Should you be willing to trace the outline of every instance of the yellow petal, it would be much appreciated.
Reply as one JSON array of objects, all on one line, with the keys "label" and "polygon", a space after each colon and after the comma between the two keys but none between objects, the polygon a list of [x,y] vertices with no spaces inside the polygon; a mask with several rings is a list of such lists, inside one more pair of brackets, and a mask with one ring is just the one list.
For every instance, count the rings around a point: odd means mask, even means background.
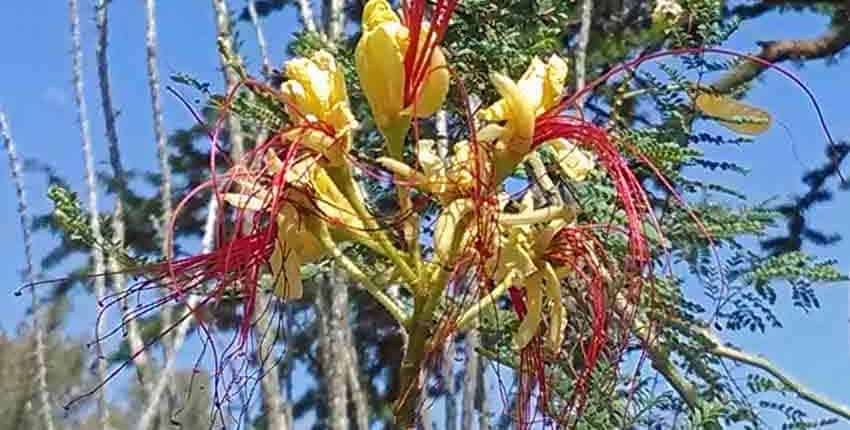
[{"label": "yellow petal", "polygon": [[550,58],[546,66],[546,70],[543,88],[542,106],[540,106],[540,110],[545,111],[553,107],[559,101],[564,90],[568,73],[568,65],[559,55],[553,54]]},{"label": "yellow petal", "polygon": [[499,73],[495,73],[491,75],[491,79],[497,90],[506,102],[509,113],[509,126],[513,134],[514,139],[524,142],[530,142],[533,136],[535,119],[535,106],[531,105],[523,92],[516,83],[509,78]]},{"label": "yellow petal", "polygon": [[312,55],[311,59],[321,70],[327,74],[330,85],[330,94],[328,102],[329,106],[341,103],[347,105],[348,101],[347,91],[342,67],[337,64],[333,55],[328,52],[323,50],[319,50]]},{"label": "yellow petal", "polygon": [[258,212],[264,210],[267,205],[264,200],[251,195],[229,193],[224,195],[224,200],[232,206],[240,209]]},{"label": "yellow petal", "polygon": [[454,201],[444,208],[437,220],[434,231],[434,250],[441,263],[446,264],[451,264],[455,255],[458,250],[455,245],[461,241],[456,236],[458,230],[463,231],[465,225],[464,218],[472,209],[471,202],[467,199],[459,199]]},{"label": "yellow petal", "polygon": [[[444,102],[448,92],[450,80],[450,76],[448,68],[446,64],[446,60],[441,49],[437,46],[433,52],[430,63],[429,68],[426,72],[426,76],[419,94],[419,97],[416,104],[416,115],[421,118],[428,117],[434,114],[440,109]],[[424,35],[421,39],[425,39]]]},{"label": "yellow petal", "polygon": [[771,117],[768,112],[759,108],[739,102],[730,98],[718,95],[702,92],[695,99],[695,104],[697,109],[716,120],[718,123],[738,133],[750,135],[756,135],[764,132],[771,126]]},{"label": "yellow petal", "polygon": [[[294,80],[285,81],[281,86],[281,93],[288,102],[295,106],[301,116],[309,114],[313,114],[318,107],[314,105],[303,86],[298,82]],[[290,115],[295,116],[296,112],[288,112]],[[301,118],[293,118],[297,120]]]},{"label": "yellow petal", "polygon": [[420,139],[417,143],[417,156],[419,164],[425,176],[437,176],[445,171],[445,164],[438,154],[435,142],[429,139]]},{"label": "yellow petal", "polygon": [[365,32],[371,30],[382,24],[389,22],[400,22],[399,18],[393,11],[389,2],[385,0],[369,0],[364,7],[362,18],[362,24]]},{"label": "yellow petal", "polygon": [[547,75],[547,66],[537,57],[533,58],[526,71],[517,84],[521,94],[527,103],[536,113],[541,110],[544,97],[544,85]]},{"label": "yellow petal", "polygon": [[297,58],[288,62],[286,66],[286,76],[299,83],[303,88],[305,96],[303,100],[303,104],[299,106],[307,113],[314,115],[319,118],[323,118],[323,113],[329,109],[332,84],[329,74],[321,69],[315,62],[310,59],[302,58]]},{"label": "yellow petal", "polygon": [[296,236],[298,228],[291,218],[295,211],[291,206],[287,205],[281,210],[281,216],[278,217],[278,237],[270,261],[270,270],[274,280],[274,294],[283,299],[296,299],[301,297],[303,289],[300,274],[301,258],[297,251],[292,247],[289,241]]},{"label": "yellow petal", "polygon": [[396,120],[402,111],[404,78],[403,59],[403,54],[396,41],[395,34],[400,30],[401,24],[388,23],[377,27],[364,33],[357,46],[355,52],[356,67],[363,91],[371,108],[375,122],[382,130]]},{"label": "yellow petal", "polygon": [[525,303],[527,312],[524,318],[521,322],[514,340],[514,345],[516,349],[521,350],[531,342],[538,330],[542,317],[542,299],[543,297],[541,287],[542,277],[540,273],[536,273],[525,281],[526,298]]}]

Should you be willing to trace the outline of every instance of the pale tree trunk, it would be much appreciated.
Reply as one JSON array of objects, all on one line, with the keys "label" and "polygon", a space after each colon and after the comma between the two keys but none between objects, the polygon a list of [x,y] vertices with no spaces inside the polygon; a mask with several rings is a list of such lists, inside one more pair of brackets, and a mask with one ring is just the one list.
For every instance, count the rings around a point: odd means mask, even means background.
[{"label": "pale tree trunk", "polygon": [[268,428],[276,430],[288,430],[288,424],[281,400],[281,390],[279,380],[279,374],[276,367],[277,359],[274,354],[274,345],[279,339],[281,326],[274,324],[275,317],[278,313],[275,308],[277,300],[270,294],[262,293],[258,298],[257,306],[261,313],[257,317],[255,325],[255,335],[258,340],[257,348],[258,362],[263,372],[260,380],[262,396],[263,410],[267,418]]},{"label": "pale tree trunk", "polygon": [[[577,41],[577,49],[575,57],[576,81],[576,88],[579,90],[585,86],[586,80],[586,66],[587,50],[590,38],[593,9],[593,0],[582,0],[580,28]],[[584,96],[576,101],[579,108],[583,108]]]},{"label": "pale tree trunk", "polygon": [[[239,84],[240,79],[233,66],[241,67],[241,61],[234,48],[232,25],[229,9],[226,0],[212,0],[214,10],[217,40],[220,45],[219,58],[226,86],[227,95]],[[231,156],[235,163],[240,162],[244,152],[244,138],[241,123],[235,115],[228,115],[227,124],[231,149]]]},{"label": "pale tree trunk", "polygon": [[256,10],[255,0],[247,0],[247,7],[252,24],[254,28],[258,46],[260,52],[262,68],[262,74],[267,78],[270,76],[272,69],[271,63],[268,51],[267,44],[262,27],[262,24]]},{"label": "pale tree trunk", "polygon": [[[343,311],[340,321],[344,324],[341,330],[344,333],[345,339],[343,346],[346,354],[347,377],[347,381],[349,388],[349,394],[354,407],[354,411],[355,421],[359,430],[369,430],[369,406],[368,399],[365,392],[362,387],[359,370],[359,360],[355,343],[353,337],[351,325],[348,315],[347,305]],[[340,285],[339,290],[344,291],[346,296],[348,295],[347,289],[345,285]],[[348,297],[339,300],[348,303]]]},{"label": "pale tree trunk", "polygon": [[[114,236],[110,241],[120,248],[124,246],[125,232],[123,201],[127,192],[127,174],[122,164],[116,124],[116,112],[113,105],[107,52],[108,44],[108,8],[109,2],[105,0],[97,0],[96,7],[96,22],[98,33],[96,49],[97,68],[110,162],[117,190],[115,206],[112,222]],[[147,355],[144,351],[145,346],[139,333],[137,323],[133,317],[129,315],[131,308],[124,298],[124,303],[127,339],[132,354],[139,354],[134,357],[133,362],[142,379],[141,385],[146,394],[149,390],[148,386],[151,382],[151,375]],[[110,257],[108,261],[113,287],[117,292],[125,288],[125,278],[121,272],[123,268],[116,257]]]},{"label": "pale tree trunk", "polygon": [[337,42],[342,36],[345,19],[345,15],[343,10],[344,0],[323,0],[322,16],[324,33],[327,40],[333,43]]},{"label": "pale tree trunk", "polygon": [[310,0],[297,0],[299,13],[300,18],[303,26],[309,32],[316,32],[317,30],[316,24],[314,19],[314,15],[312,7]]},{"label": "pale tree trunk", "polygon": [[[172,216],[172,194],[171,171],[162,111],[160,75],[157,62],[158,52],[156,17],[156,0],[144,0],[145,14],[145,37],[146,59],[149,89],[151,100],[153,129],[156,142],[161,180],[160,189],[162,212],[161,218],[156,221],[161,242],[161,251],[163,256],[171,256],[171,247],[167,238]],[[168,422],[168,402],[161,401],[161,396],[148,398],[148,402],[155,405],[160,404],[160,422]],[[162,340],[163,361],[168,362],[171,354],[177,353],[172,344],[173,336],[165,336]],[[172,322],[172,313],[170,307],[165,307],[161,315],[161,327],[169,327]],[[166,397],[170,399],[172,391],[170,384],[166,386]]]},{"label": "pale tree trunk", "polygon": [[464,379],[462,411],[462,429],[471,430],[474,422],[476,406],[476,398],[478,393],[479,373],[479,355],[477,350],[480,345],[479,333],[477,329],[471,329],[466,334],[465,341],[466,369],[464,375]]},{"label": "pale tree trunk", "polygon": [[[89,225],[95,242],[99,244],[103,242],[97,205],[97,190],[89,120],[86,101],[84,93],[82,44],[81,39],[79,11],[77,0],[69,0],[69,16],[72,47],[71,52],[72,62],[72,76],[77,114],[77,118],[80,129],[81,144],[84,162],[85,179],[88,198]],[[105,397],[105,386],[95,392],[97,406],[96,411],[101,429],[110,429],[109,409]],[[99,381],[104,381],[106,373],[106,366],[100,342],[96,342],[96,355],[95,378]],[[106,272],[102,250],[98,246],[94,246],[91,250],[94,274],[101,274]],[[97,303],[102,303],[105,293],[105,280],[103,276],[95,276],[93,281],[95,298]],[[101,318],[95,327],[96,335],[101,334],[103,321]]]},{"label": "pale tree trunk", "polygon": [[[31,224],[26,199],[24,182],[9,124],[4,112],[0,108],[0,137],[3,141],[8,157],[10,175],[15,188],[17,200],[17,210],[22,231],[25,260],[25,276],[27,284],[36,281],[36,273],[33,261]],[[34,334],[33,356],[35,364],[34,375],[34,386],[38,392],[38,412],[45,430],[54,430],[52,407],[47,384],[47,370],[45,356],[45,344],[43,327],[40,321],[39,301],[34,287],[30,286],[31,300],[32,323]]]},{"label": "pale tree trunk", "polygon": [[[348,319],[349,300],[346,281],[337,274],[335,270],[331,270],[330,277],[331,283],[322,287],[328,291],[317,292],[317,297],[331,295],[330,303],[326,308],[329,312],[319,312],[320,318],[324,315],[327,319],[319,322],[327,328],[326,335],[329,339],[328,352],[321,357],[323,364],[323,383],[328,396],[329,418],[329,427],[334,430],[348,429],[348,405],[349,399],[354,402],[357,423],[358,427],[368,427],[368,407],[367,398],[359,381],[359,368],[356,362],[356,351],[350,333],[350,325]],[[331,45],[337,43],[342,36],[345,19],[343,0],[322,0],[322,29],[324,37]],[[300,4],[301,19],[309,27],[313,15],[308,0],[302,0]],[[348,360],[338,359],[347,356]]]},{"label": "pale tree trunk", "polygon": [[454,358],[456,350],[454,338],[445,343],[444,352],[442,360],[441,378],[443,383],[445,407],[445,430],[456,430],[458,420],[457,401],[455,394],[454,365]]},{"label": "pale tree trunk", "polygon": [[[281,397],[280,376],[280,368],[276,366],[277,360],[273,355],[274,343],[282,340],[286,343],[284,354],[289,354],[288,349],[292,346],[287,343],[288,335],[281,339],[278,335],[281,328],[279,324],[276,328],[272,324],[276,299],[271,296],[265,295],[258,300],[259,309],[266,309],[267,315],[260,315],[257,321],[255,330],[262,340],[258,347],[258,359],[264,376],[260,382],[263,410],[266,415],[269,429],[280,430],[290,429],[290,416],[288,403]],[[247,7],[252,24],[254,28],[261,58],[262,74],[267,78],[271,75],[272,67],[265,38],[254,0],[248,0]],[[267,137],[266,130],[258,130],[255,143],[261,143]],[[288,371],[289,367],[285,366],[283,371]],[[282,330],[288,330],[285,326]]]},{"label": "pale tree trunk", "polygon": [[478,391],[476,401],[476,408],[479,414],[479,429],[484,430],[490,430],[490,417],[487,402],[487,392],[486,375],[487,363],[486,358],[481,355],[478,355],[479,366],[478,367]]},{"label": "pale tree trunk", "polygon": [[338,315],[341,300],[337,298],[338,292],[334,291],[336,277],[332,269],[329,273],[324,275],[324,283],[316,290],[316,312],[319,329],[319,356],[323,387],[326,393],[328,414],[326,426],[332,430],[349,430],[347,411],[348,395],[346,373],[346,362],[339,353],[346,351],[339,348],[345,340],[338,323]]}]

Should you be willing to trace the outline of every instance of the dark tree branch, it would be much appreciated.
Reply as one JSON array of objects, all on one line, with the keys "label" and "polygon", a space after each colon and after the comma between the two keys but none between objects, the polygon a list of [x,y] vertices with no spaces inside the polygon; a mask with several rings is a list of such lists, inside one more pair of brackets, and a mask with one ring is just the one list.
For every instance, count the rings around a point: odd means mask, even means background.
[{"label": "dark tree branch", "polygon": [[[837,12],[833,20],[835,22],[828,31],[819,37],[812,39],[769,41],[758,42],[762,49],[756,56],[771,63],[777,63],[789,60],[804,61],[831,57],[839,53],[850,45],[850,18],[847,7]],[[718,92],[727,92],[756,78],[766,69],[764,65],[750,61],[744,61],[731,70],[723,77],[712,85]]]}]

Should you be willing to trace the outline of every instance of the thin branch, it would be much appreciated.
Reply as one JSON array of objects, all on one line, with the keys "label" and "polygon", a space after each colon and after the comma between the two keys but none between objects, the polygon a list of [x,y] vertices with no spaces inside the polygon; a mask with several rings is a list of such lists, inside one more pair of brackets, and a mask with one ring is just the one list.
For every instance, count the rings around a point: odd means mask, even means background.
[{"label": "thin branch", "polygon": [[187,301],[186,311],[176,320],[180,322],[174,332],[172,345],[173,353],[168,356],[157,380],[152,386],[149,397],[152,401],[147,402],[146,408],[141,415],[137,427],[138,430],[148,430],[156,417],[158,413],[157,402],[153,401],[162,397],[171,382],[176,366],[177,351],[179,351],[185,341],[186,337],[194,319],[191,311],[198,306],[203,298],[201,295],[191,295]]},{"label": "thin branch", "polygon": [[[77,0],[69,0],[69,16],[72,47],[70,52],[72,59],[72,76],[77,114],[80,130],[81,144],[84,162],[85,179],[88,197],[89,226],[92,232],[93,238],[96,243],[103,243],[97,201],[97,188],[95,178],[95,171],[89,120],[84,91],[83,70],[83,58],[78,4]],[[105,397],[105,387],[96,392],[97,414],[101,429],[110,429],[109,409]],[[101,345],[98,341],[95,346],[97,363],[95,367],[95,378],[99,381],[104,380],[106,373],[106,362],[103,358]],[[94,272],[98,274],[106,272],[105,268],[103,251],[97,247],[92,247],[90,251],[92,259]],[[101,303],[105,295],[105,278],[101,276],[95,276],[93,282],[94,292],[97,303]],[[99,319],[95,329],[95,333],[101,333],[103,320]]]},{"label": "thin branch", "polygon": [[[22,231],[25,260],[25,274],[26,282],[34,282],[37,276],[35,272],[32,248],[32,233],[30,227],[30,219],[25,192],[24,182],[9,124],[4,111],[0,108],[0,137],[3,141],[8,156],[10,176],[15,187],[17,202],[17,210]],[[34,344],[33,353],[35,361],[35,369],[34,382],[39,394],[39,414],[46,430],[53,430],[52,405],[49,395],[47,380],[47,369],[45,355],[44,329],[40,321],[39,302],[35,289],[30,287],[31,299],[32,322],[34,333]]]},{"label": "thin branch", "polygon": [[[234,67],[241,67],[242,63],[234,48],[232,24],[226,0],[212,0],[215,16],[216,34],[219,47],[219,58],[228,94],[239,84],[240,79]],[[236,162],[240,161],[244,152],[244,140],[241,123],[236,115],[228,114],[227,121],[231,151],[231,158]]]},{"label": "thin branch", "polygon": [[814,392],[786,374],[766,358],[754,355],[732,346],[724,345],[718,337],[707,329],[702,328],[694,330],[708,341],[709,353],[757,368],[769,374],[778,380],[789,390],[795,393],[799,398],[841,417],[850,421],[850,407],[843,405]]},{"label": "thin branch", "polygon": [[[170,222],[172,217],[172,198],[171,169],[167,144],[167,138],[164,130],[162,109],[160,76],[157,61],[158,56],[155,0],[145,0],[146,22],[146,28],[145,39],[148,81],[151,99],[153,125],[157,148],[161,178],[160,191],[161,195],[162,215],[161,225],[163,232]],[[164,255],[168,254],[167,244],[163,240],[163,247],[162,251]]]},{"label": "thin branch", "polygon": [[[159,399],[164,394],[170,383],[176,366],[177,351],[181,349],[193,322],[192,309],[196,308],[204,297],[203,295],[192,295],[187,299],[186,311],[178,317],[179,324],[174,331],[173,340],[171,344],[172,353],[167,356],[161,372],[150,393],[149,399]],[[202,253],[209,253],[213,248],[215,236],[215,227],[218,211],[216,196],[210,196],[202,241]],[[157,411],[156,402],[150,400],[141,416],[137,430],[148,430],[156,417]]]}]

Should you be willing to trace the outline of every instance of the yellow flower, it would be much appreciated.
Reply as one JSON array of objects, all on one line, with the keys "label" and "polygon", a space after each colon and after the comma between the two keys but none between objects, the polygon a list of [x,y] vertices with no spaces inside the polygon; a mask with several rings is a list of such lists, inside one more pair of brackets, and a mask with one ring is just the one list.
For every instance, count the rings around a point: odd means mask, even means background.
[{"label": "yellow flower", "polygon": [[422,190],[438,198],[444,205],[459,197],[466,195],[472,188],[474,179],[473,175],[472,156],[469,143],[465,140],[454,145],[454,153],[447,162],[437,153],[436,146],[434,140],[420,139],[418,142],[417,153],[419,164],[422,170],[418,171],[401,162],[389,157],[381,157],[377,159],[378,163],[388,170],[394,173],[397,179]]},{"label": "yellow flower", "polygon": [[[405,68],[404,59],[409,45],[410,37],[408,28],[403,25],[386,0],[370,0],[365,6],[363,14],[363,33],[357,45],[355,53],[356,67],[363,91],[368,101],[376,124],[385,136],[402,131],[406,132],[411,116],[426,117],[435,113],[443,103],[448,92],[449,76],[444,55],[438,46],[434,46],[425,74],[421,76],[412,76],[412,71]],[[420,32],[418,49],[423,50],[430,45],[426,40],[429,26],[423,25]],[[409,92],[418,89],[420,94],[405,94],[406,88]]]},{"label": "yellow flower", "polygon": [[492,137],[492,130],[497,130],[497,135],[509,151],[527,153],[530,148],[537,116],[556,105],[564,89],[567,75],[567,63],[557,55],[552,55],[546,64],[535,57],[519,81],[515,82],[505,75],[494,73],[491,79],[498,92],[503,98],[479,113],[481,119],[492,122],[505,122],[504,126],[499,128],[491,127],[483,133],[485,137]]},{"label": "yellow flower", "polygon": [[[285,73],[289,79],[282,84],[281,92],[294,106],[290,113],[295,123],[300,125],[287,133],[286,137],[301,142],[306,146],[323,155],[332,166],[340,165],[350,148],[352,131],[358,124],[350,110],[346,88],[342,69],[328,52],[320,50],[316,52],[309,58],[296,58],[287,63]],[[333,129],[334,136],[323,131],[306,125],[319,120]]]},{"label": "yellow flower", "polygon": [[[225,201],[236,208],[254,212],[271,211],[273,202],[278,201],[276,216],[277,235],[270,261],[270,272],[274,279],[274,293],[283,299],[298,299],[303,294],[299,268],[304,264],[318,261],[330,254],[319,238],[329,230],[335,241],[357,240],[375,248],[365,231],[365,226],[349,203],[324,170],[314,159],[304,158],[287,167],[284,177],[286,187],[272,188],[259,185],[259,181],[249,172],[236,172],[234,181],[240,186],[239,192],[224,194]],[[284,169],[284,163],[273,150],[269,150],[264,160],[266,172],[271,175],[276,175]]]},{"label": "yellow flower", "polygon": [[526,314],[519,326],[514,339],[514,346],[518,349],[524,348],[534,337],[539,329],[544,313],[543,302],[545,298],[549,304],[548,313],[549,318],[546,345],[551,351],[558,351],[562,342],[565,322],[565,309],[561,298],[560,278],[551,264],[544,258],[544,254],[556,232],[566,225],[569,218],[574,217],[574,213],[564,208],[547,208],[534,210],[531,192],[527,193],[520,203],[519,213],[511,214],[504,213],[500,216],[501,232],[499,240],[499,253],[491,263],[495,270],[494,280],[497,284],[508,285],[521,285],[526,291]]}]

